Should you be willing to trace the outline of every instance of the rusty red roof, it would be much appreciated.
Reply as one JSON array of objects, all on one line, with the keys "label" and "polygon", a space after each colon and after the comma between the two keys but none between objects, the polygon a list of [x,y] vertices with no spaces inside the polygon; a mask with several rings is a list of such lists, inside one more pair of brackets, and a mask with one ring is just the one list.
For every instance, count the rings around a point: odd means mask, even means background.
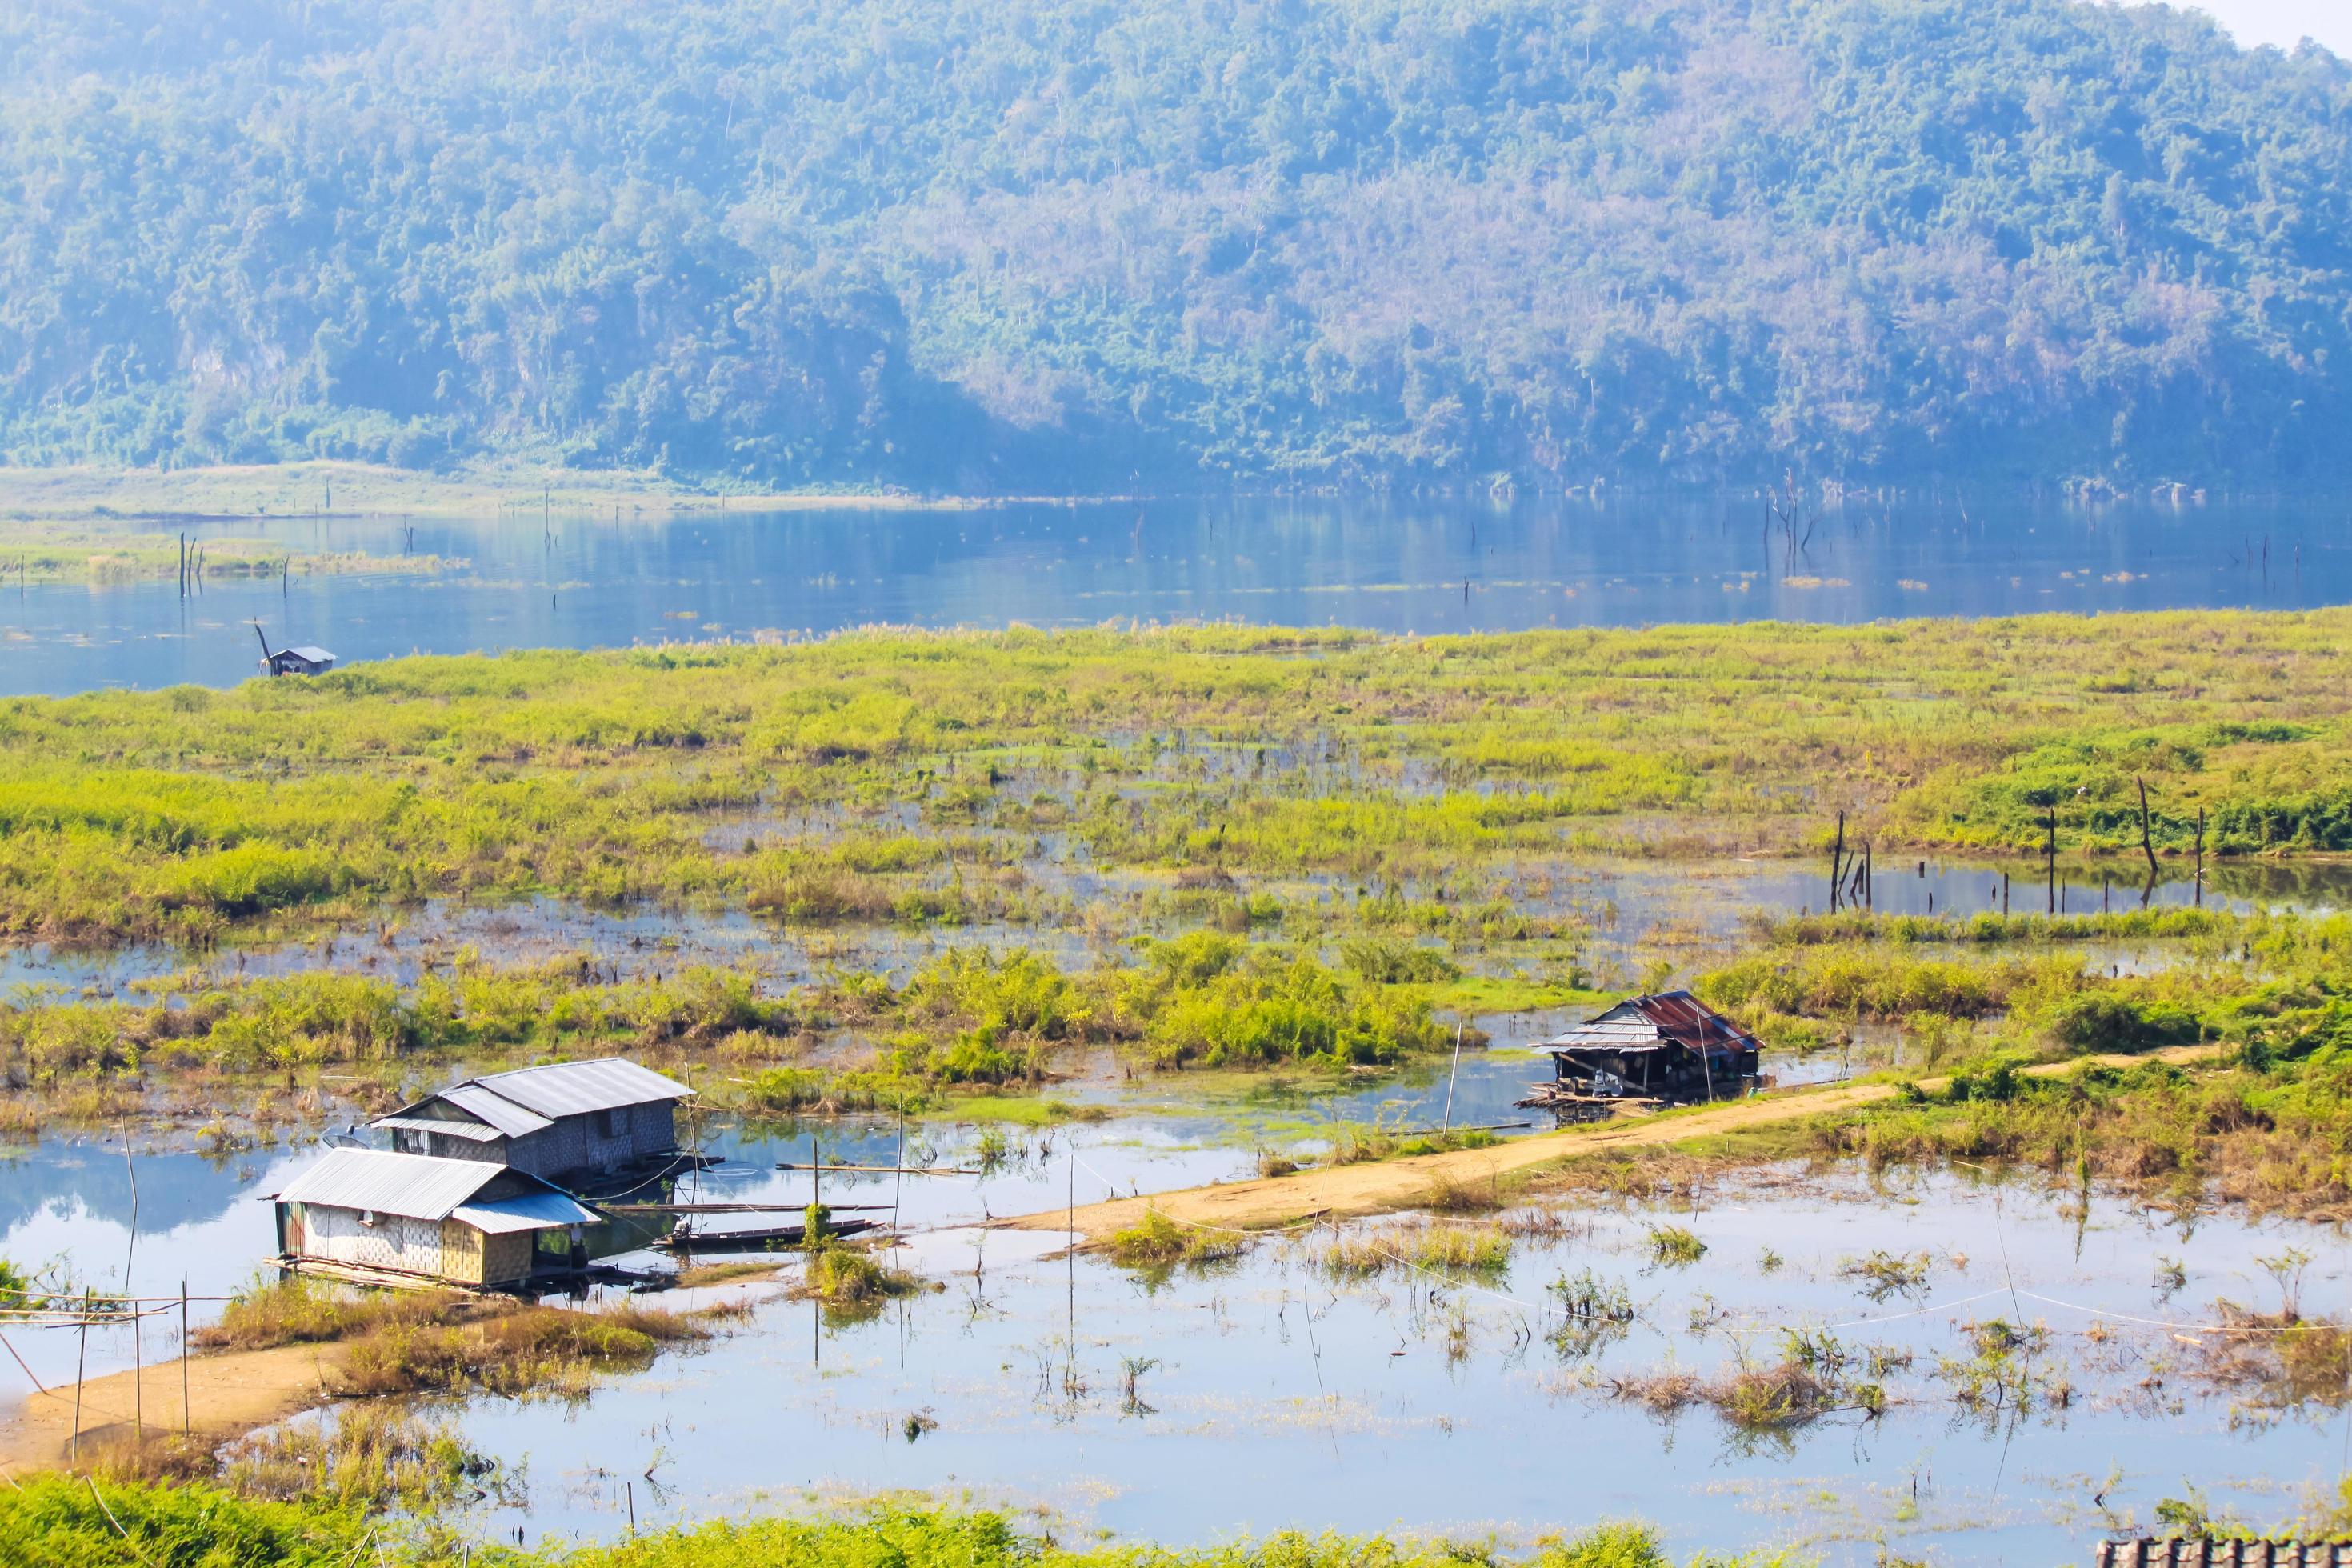
[{"label": "rusty red roof", "polygon": [[1539,1051],[1557,1052],[1597,1047],[1621,1051],[1661,1048],[1669,1043],[1719,1051],[1760,1051],[1763,1046],[1755,1037],[1683,990],[1630,998],[1536,1047]]}]

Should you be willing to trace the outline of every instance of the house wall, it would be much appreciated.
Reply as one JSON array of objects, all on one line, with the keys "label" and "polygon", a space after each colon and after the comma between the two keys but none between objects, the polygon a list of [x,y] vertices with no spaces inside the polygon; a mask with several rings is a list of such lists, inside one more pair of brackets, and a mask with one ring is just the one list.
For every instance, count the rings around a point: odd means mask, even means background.
[{"label": "house wall", "polygon": [[607,1171],[669,1154],[676,1147],[674,1103],[662,1101],[625,1108],[621,1113],[624,1124],[614,1134],[604,1131],[605,1112],[588,1112],[559,1119],[552,1126],[506,1142],[506,1163],[515,1169],[551,1179]]},{"label": "house wall", "polygon": [[533,1231],[488,1234],[455,1217],[441,1222],[442,1245],[446,1278],[476,1284],[499,1284],[523,1279],[533,1271]]},{"label": "house wall", "polygon": [[424,1132],[409,1129],[394,1129],[394,1147],[395,1152],[493,1163],[507,1163],[507,1139],[501,1138],[487,1142],[455,1135],[435,1132]]},{"label": "house wall", "polygon": [[445,1248],[443,1222],[381,1215],[374,1226],[362,1225],[359,1210],[315,1205],[287,1205],[299,1209],[302,1236],[299,1256],[342,1263],[447,1278],[469,1278],[450,1272],[451,1261]]},{"label": "house wall", "polygon": [[398,1270],[472,1284],[496,1284],[526,1278],[533,1269],[533,1232],[488,1234],[456,1217],[436,1221],[383,1215],[373,1226],[362,1225],[357,1210],[310,1205],[279,1205],[299,1210],[301,1242],[299,1256],[347,1264]]}]

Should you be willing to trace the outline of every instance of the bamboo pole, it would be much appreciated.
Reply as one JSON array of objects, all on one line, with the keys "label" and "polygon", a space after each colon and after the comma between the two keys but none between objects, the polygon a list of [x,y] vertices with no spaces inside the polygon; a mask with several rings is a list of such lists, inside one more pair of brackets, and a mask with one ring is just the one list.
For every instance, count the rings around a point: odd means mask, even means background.
[{"label": "bamboo pole", "polygon": [[1464,1025],[1457,1019],[1457,1028],[1449,1076],[1448,1089],[1441,1131],[1450,1132],[1451,1113],[1464,1037]]},{"label": "bamboo pole", "polygon": [[[69,1458],[78,1459],[79,1433],[81,1425],[82,1397],[85,1377],[88,1326],[88,1320],[86,1315],[79,1325],[74,1413],[72,1433],[69,1441]],[[87,1290],[84,1303],[88,1303]]]}]

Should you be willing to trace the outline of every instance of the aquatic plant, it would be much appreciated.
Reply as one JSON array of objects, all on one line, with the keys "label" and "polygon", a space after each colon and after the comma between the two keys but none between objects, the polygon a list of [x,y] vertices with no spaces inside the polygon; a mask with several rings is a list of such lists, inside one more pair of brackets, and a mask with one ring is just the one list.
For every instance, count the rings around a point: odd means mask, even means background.
[{"label": "aquatic plant", "polygon": [[1708,1249],[1706,1244],[1686,1227],[1671,1225],[1661,1225],[1648,1227],[1646,1244],[1653,1264],[1660,1266],[1682,1267],[1696,1263]]},{"label": "aquatic plant", "polygon": [[1513,1249],[1512,1237],[1494,1228],[1423,1221],[1338,1235],[1320,1251],[1321,1268],[1336,1277],[1367,1278],[1391,1269],[1415,1269],[1447,1276],[1467,1274],[1492,1279],[1507,1272]]},{"label": "aquatic plant", "polygon": [[342,1392],[365,1395],[478,1388],[502,1394],[583,1393],[594,1373],[646,1366],[664,1344],[704,1339],[709,1331],[689,1316],[630,1304],[589,1313],[545,1306],[523,1306],[466,1321],[400,1322],[375,1329],[348,1342],[339,1381]]},{"label": "aquatic plant", "polygon": [[1179,1263],[1194,1264],[1215,1262],[1236,1257],[1247,1247],[1244,1238],[1223,1231],[1178,1223],[1155,1208],[1148,1210],[1137,1224],[1114,1231],[1108,1242],[1110,1258],[1122,1267],[1150,1270],[1168,1268]]},{"label": "aquatic plant", "polygon": [[866,1249],[835,1240],[813,1241],[799,1287],[799,1292],[854,1315],[879,1308],[886,1300],[918,1293],[923,1287],[920,1278],[887,1266]]},{"label": "aquatic plant", "polygon": [[512,1492],[501,1466],[467,1445],[456,1422],[395,1405],[348,1403],[310,1420],[280,1423],[226,1444],[215,1458],[212,1474],[220,1485],[239,1497],[312,1501],[377,1510],[395,1506],[411,1515],[425,1515],[461,1498]]},{"label": "aquatic plant", "polygon": [[261,1350],[287,1344],[339,1342],[382,1329],[459,1321],[508,1305],[447,1289],[384,1289],[328,1282],[299,1276],[257,1277],[226,1303],[216,1322],[192,1331],[192,1343],[205,1350]]},{"label": "aquatic plant", "polygon": [[1927,1252],[1902,1254],[1875,1249],[1866,1255],[1844,1258],[1840,1267],[1841,1275],[1860,1281],[1864,1294],[1874,1301],[1883,1301],[1894,1295],[1916,1295],[1926,1289],[1933,1260]]}]

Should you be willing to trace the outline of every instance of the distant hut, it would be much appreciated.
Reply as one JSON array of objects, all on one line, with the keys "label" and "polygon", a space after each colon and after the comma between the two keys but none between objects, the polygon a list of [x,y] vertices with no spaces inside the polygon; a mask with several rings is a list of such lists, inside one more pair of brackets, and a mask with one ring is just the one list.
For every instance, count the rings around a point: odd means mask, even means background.
[{"label": "distant hut", "polygon": [[264,656],[263,663],[271,676],[295,675],[312,676],[324,674],[335,667],[336,655],[314,645],[293,646],[273,651],[257,624],[256,627]]},{"label": "distant hut", "polygon": [[301,1171],[275,1197],[280,1261],[290,1268],[363,1279],[381,1276],[482,1286],[513,1285],[541,1270],[567,1269],[580,1251],[581,1230],[604,1217],[545,1180],[506,1166],[340,1147]]},{"label": "distant hut", "polygon": [[1685,1099],[1742,1092],[1758,1079],[1761,1044],[1757,1038],[1684,990],[1627,999],[1535,1048],[1553,1058],[1556,1089],[1574,1094]]},{"label": "distant hut", "polygon": [[669,1158],[676,1153],[675,1102],[691,1096],[689,1089],[624,1058],[610,1058],[517,1069],[465,1080],[373,1122],[392,1133],[396,1152],[505,1165],[566,1184]]}]

